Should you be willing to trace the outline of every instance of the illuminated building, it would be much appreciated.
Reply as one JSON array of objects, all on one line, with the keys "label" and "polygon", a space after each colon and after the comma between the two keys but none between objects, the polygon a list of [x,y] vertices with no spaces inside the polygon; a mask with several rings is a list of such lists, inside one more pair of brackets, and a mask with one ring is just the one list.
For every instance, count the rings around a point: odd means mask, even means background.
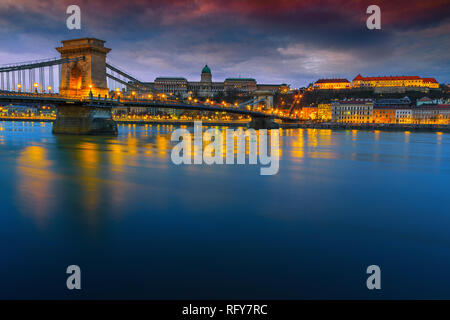
[{"label": "illuminated building", "polygon": [[342,100],[338,102],[332,102],[332,122],[357,123],[369,123],[373,122],[373,108],[374,104],[372,100],[368,99],[354,99],[350,100]]},{"label": "illuminated building", "polygon": [[330,121],[332,118],[332,104],[330,103],[321,103],[323,104],[318,104],[318,119],[322,121]]},{"label": "illuminated building", "polygon": [[208,65],[205,65],[201,73],[200,81],[189,81],[183,77],[157,77],[154,82],[146,83],[147,84],[153,86],[159,91],[166,94],[173,94],[185,98],[193,94],[200,97],[213,97],[220,93],[250,94],[258,90],[271,91],[274,93],[277,91],[283,92],[287,92],[289,86],[285,84],[258,84],[256,80],[252,78],[228,78],[223,82],[213,82],[211,70]]},{"label": "illuminated building", "polygon": [[302,107],[300,111],[299,118],[303,120],[313,120],[317,119],[318,109],[319,108],[315,107],[309,106],[311,107]]},{"label": "illuminated building", "polygon": [[412,102],[406,95],[404,98],[396,99],[392,98],[388,99],[377,99],[374,105],[373,116],[373,123],[411,123],[411,106]]},{"label": "illuminated building", "polygon": [[385,87],[402,87],[409,88],[407,87],[426,88],[439,88],[438,82],[433,78],[422,78],[418,76],[395,76],[373,77],[364,77],[359,74],[353,79],[353,88],[362,88]]},{"label": "illuminated building", "polygon": [[397,123],[401,123],[405,124],[412,123],[412,111],[411,107],[400,107],[395,110],[396,112],[395,116],[396,122]]},{"label": "illuminated building", "polygon": [[373,113],[373,122],[376,123],[395,123],[396,121],[396,112],[395,107],[387,106],[374,106]]},{"label": "illuminated building", "polygon": [[257,84],[255,79],[249,78],[226,78],[224,82],[225,91],[234,91],[246,93],[255,91],[258,89]]},{"label": "illuminated building", "polygon": [[346,79],[320,79],[314,83],[314,88],[319,89],[334,90],[347,89],[351,89],[351,83]]},{"label": "illuminated building", "polygon": [[426,104],[412,108],[412,113],[413,123],[420,124],[450,124],[450,104]]},{"label": "illuminated building", "polygon": [[403,123],[403,124],[412,122],[412,111],[411,107],[407,106],[403,106],[374,106],[373,113],[373,122],[376,123]]}]

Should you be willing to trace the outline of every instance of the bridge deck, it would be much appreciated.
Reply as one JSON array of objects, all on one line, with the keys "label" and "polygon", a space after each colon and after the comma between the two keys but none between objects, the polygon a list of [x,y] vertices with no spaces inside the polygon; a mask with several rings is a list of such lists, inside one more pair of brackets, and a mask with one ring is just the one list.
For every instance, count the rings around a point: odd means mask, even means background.
[{"label": "bridge deck", "polygon": [[0,91],[0,103],[27,105],[52,105],[56,106],[67,105],[76,105],[99,108],[115,108],[138,107],[146,107],[178,109],[217,112],[223,112],[235,114],[247,115],[252,117],[269,118],[292,121],[296,118],[280,116],[275,114],[267,113],[239,108],[199,104],[191,103],[193,104],[182,103],[175,100],[166,100],[162,101],[156,100],[148,100],[142,99],[136,100],[101,98],[74,99],[56,94],[41,94],[21,93],[5,91]]}]

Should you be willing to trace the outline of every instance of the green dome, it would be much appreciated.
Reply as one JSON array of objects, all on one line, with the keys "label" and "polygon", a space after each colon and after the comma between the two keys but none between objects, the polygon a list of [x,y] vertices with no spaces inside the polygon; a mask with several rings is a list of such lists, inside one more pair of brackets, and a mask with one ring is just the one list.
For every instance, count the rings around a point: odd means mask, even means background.
[{"label": "green dome", "polygon": [[207,73],[211,74],[211,71],[209,67],[207,66],[209,65],[204,65],[206,66],[202,69],[202,73]]}]

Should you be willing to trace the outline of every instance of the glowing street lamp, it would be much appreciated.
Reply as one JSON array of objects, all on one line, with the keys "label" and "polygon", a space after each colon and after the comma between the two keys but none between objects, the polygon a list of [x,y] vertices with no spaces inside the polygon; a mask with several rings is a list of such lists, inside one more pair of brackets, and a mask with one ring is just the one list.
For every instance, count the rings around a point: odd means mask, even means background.
[{"label": "glowing street lamp", "polygon": [[22,88],[21,84],[17,84],[18,92],[21,92],[21,86]]},{"label": "glowing street lamp", "polygon": [[52,89],[52,87],[50,85],[48,88],[48,92],[51,93]]},{"label": "glowing street lamp", "polygon": [[33,85],[35,89],[35,93],[38,93],[38,83],[34,83],[34,85]]},{"label": "glowing street lamp", "polygon": [[93,94],[92,89],[93,87],[91,83],[89,86],[90,91],[89,92],[89,99],[93,99]]}]

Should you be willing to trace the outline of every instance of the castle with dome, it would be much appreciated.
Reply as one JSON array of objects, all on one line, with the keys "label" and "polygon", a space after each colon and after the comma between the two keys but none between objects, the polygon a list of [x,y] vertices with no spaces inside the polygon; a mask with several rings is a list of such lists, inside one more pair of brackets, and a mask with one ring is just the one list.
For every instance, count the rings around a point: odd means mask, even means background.
[{"label": "castle with dome", "polygon": [[200,81],[189,81],[183,77],[157,77],[153,83],[148,83],[161,92],[169,94],[171,93],[182,97],[186,97],[192,94],[201,97],[213,97],[219,94],[228,94],[232,92],[240,94],[251,94],[256,91],[260,90],[276,92],[276,91],[285,89],[289,86],[285,84],[258,84],[254,78],[227,78],[222,82],[213,82],[211,68],[206,64],[201,71]]}]

